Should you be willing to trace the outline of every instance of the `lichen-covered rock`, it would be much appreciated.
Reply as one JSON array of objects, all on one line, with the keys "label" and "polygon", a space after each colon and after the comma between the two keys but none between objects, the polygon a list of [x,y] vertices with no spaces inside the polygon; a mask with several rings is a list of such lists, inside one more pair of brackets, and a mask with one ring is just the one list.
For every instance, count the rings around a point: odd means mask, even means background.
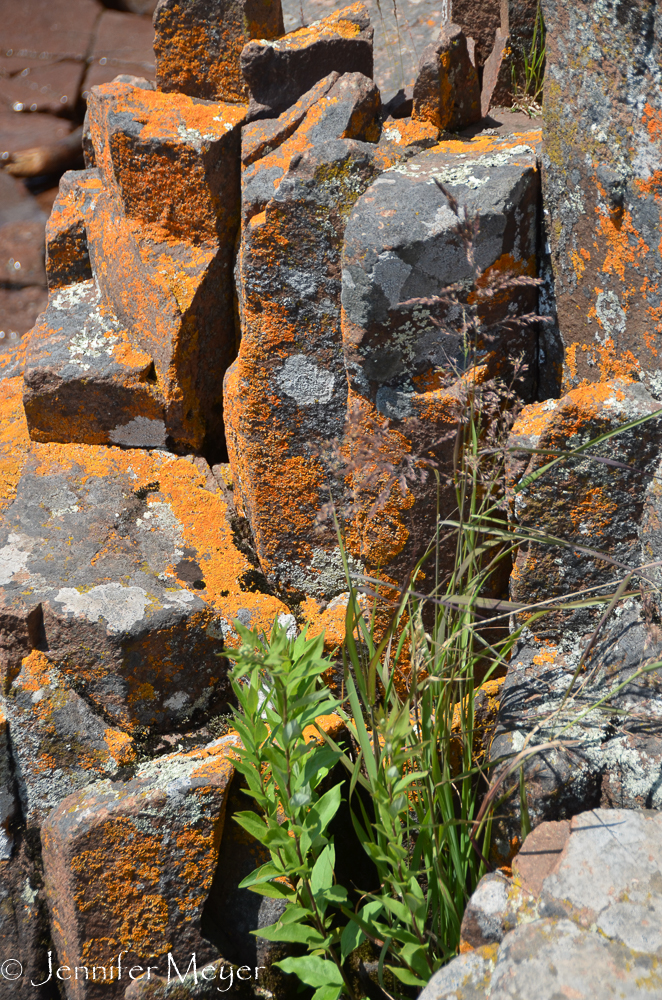
[{"label": "lichen-covered rock", "polygon": [[278,38],[284,31],[280,0],[205,0],[159,0],[154,13],[156,69],[158,90],[169,92],[179,92],[196,98],[234,103],[245,103],[248,99],[248,90],[240,69],[240,58],[243,47],[252,39],[268,40]]},{"label": "lichen-covered rock", "polygon": [[84,699],[68,686],[63,676],[49,661],[44,653],[34,650],[22,661],[21,670],[11,684],[4,706],[9,722],[16,778],[21,799],[23,819],[29,828],[38,828],[53,807],[70,794],[100,778],[116,778],[136,760],[132,738],[126,733],[110,726],[92,710]]},{"label": "lichen-covered rock", "polygon": [[[536,727],[535,743],[553,739],[559,727],[572,746],[552,748],[531,758],[525,764],[527,802],[533,822],[570,817],[588,805],[657,807],[659,803],[658,777],[662,751],[662,729],[659,725],[662,684],[659,672],[633,676],[648,662],[654,662],[660,653],[660,641],[647,606],[632,598],[618,606],[601,629],[596,642],[586,655],[590,639],[605,609],[604,604],[580,604],[573,610],[553,610],[526,628],[511,658],[502,696],[498,732],[492,747],[493,759],[520,751],[526,736]],[[523,533],[511,579],[512,599],[527,606],[592,588],[594,596],[612,594],[619,579],[642,564],[642,538],[647,490],[659,461],[657,418],[611,437],[582,454],[558,461],[526,486],[523,477],[538,474],[554,456],[580,446],[632,420],[656,414],[661,407],[640,383],[617,381],[584,386],[561,398],[526,407],[513,427],[512,446],[542,449],[538,454],[515,453],[510,470],[513,528]],[[497,825],[497,853],[507,858],[519,827],[519,796],[514,794]],[[609,710],[591,707],[611,693]],[[649,719],[646,727],[627,723],[630,717]],[[573,698],[560,709],[574,676]],[[586,653],[585,669],[579,668]]]},{"label": "lichen-covered rock", "polygon": [[[219,954],[200,934],[201,916],[212,882],[223,830],[227,794],[234,770],[231,753],[237,737],[230,735],[193,752],[163,756],[143,766],[129,782],[100,781],[65,799],[41,827],[46,890],[59,963],[72,969],[86,967],[89,975],[67,978],[65,989],[68,1000],[98,997],[122,998],[130,983],[151,966],[153,976],[171,971],[169,951],[178,968],[186,970],[194,953],[200,967],[219,958]],[[118,954],[122,952],[123,978],[118,975]],[[114,963],[114,975],[107,970]]]},{"label": "lichen-covered rock", "polygon": [[[536,999],[551,1000],[561,996],[631,1000],[658,995],[662,989],[660,958],[662,951],[662,893],[659,870],[662,859],[662,822],[659,812],[596,809],[576,816],[564,834],[564,842],[551,872],[545,875],[536,895],[511,912],[517,924],[496,943],[466,952],[436,973],[421,994],[420,1000],[515,1000],[529,995],[534,982]],[[495,877],[489,875],[478,887],[468,907],[485,912],[484,902]],[[517,877],[507,893],[514,899],[519,890]]]},{"label": "lichen-covered rock", "polygon": [[67,171],[60,180],[59,191],[46,227],[46,270],[49,290],[91,279],[92,275],[87,242],[86,221],[94,209],[98,195],[103,187],[99,171],[91,169],[82,171]]},{"label": "lichen-covered rock", "polygon": [[450,20],[461,28],[464,34],[474,40],[477,66],[482,67],[488,59],[493,43],[495,33],[502,25],[502,12],[505,0],[483,0],[478,4],[471,0],[451,0],[450,13]]},{"label": "lichen-covered rock", "polygon": [[265,209],[293,161],[329,140],[348,139],[375,142],[381,137],[378,116],[380,108],[380,94],[374,83],[360,73],[348,73],[341,76],[333,74],[319,82],[292,108],[275,120],[259,121],[245,127],[244,134],[248,133],[245,146],[248,163],[242,171],[242,218],[244,223]]},{"label": "lichen-covered rock", "polygon": [[162,452],[78,445],[33,445],[15,468],[8,468],[12,483],[0,530],[0,670],[5,685],[13,680],[29,650],[40,649],[110,724],[129,732],[145,726],[165,732],[224,703],[226,696],[226,663],[217,656],[234,635],[231,624],[234,618],[269,631],[274,618],[288,611],[278,600],[254,590],[254,567],[234,545],[227,505],[207,467],[207,477],[192,461]]},{"label": "lichen-covered rock", "polygon": [[511,105],[512,82],[511,61],[512,48],[510,42],[510,36],[499,28],[496,32],[493,47],[485,63],[483,70],[481,93],[481,113],[483,117],[487,116],[491,106]]},{"label": "lichen-covered rock", "polygon": [[388,162],[377,146],[345,139],[321,143],[290,162],[289,170],[264,208],[245,224],[238,262],[238,287],[243,324],[239,356],[225,378],[225,404],[229,455],[236,479],[235,490],[240,510],[250,521],[261,566],[271,583],[293,594],[332,595],[347,588],[334,532],[316,532],[316,517],[328,498],[327,469],[319,450],[342,432],[346,413],[347,387],[340,339],[340,260],[346,219],[356,199]]},{"label": "lichen-covered rock", "polygon": [[367,9],[362,3],[358,2],[274,41],[263,40],[248,42],[241,55],[241,69],[250,93],[249,117],[253,119],[275,117],[295,103],[321,79],[334,71],[340,74],[359,73],[369,78],[373,77],[373,34]]},{"label": "lichen-covered rock", "polygon": [[605,377],[602,360],[606,352],[611,353],[609,377],[617,377],[620,369],[638,363],[653,390],[658,393],[662,371],[659,361],[662,300],[662,264],[658,233],[660,225],[659,161],[662,132],[662,93],[659,80],[660,57],[656,7],[650,0],[635,0],[614,19],[598,0],[579,6],[553,0],[543,0],[546,35],[546,63],[544,117],[544,193],[552,254],[560,330],[564,341],[566,389]]},{"label": "lichen-covered rock", "polygon": [[181,450],[222,451],[222,377],[236,350],[231,271],[234,241],[239,218],[239,128],[244,118],[244,106],[204,102],[179,94],[164,94],[127,83],[117,82],[93,89],[88,106],[89,133],[102,190],[95,194],[94,210],[85,215],[87,250],[81,245],[80,267],[84,267],[88,249],[94,280],[86,288],[80,283],[52,289],[49,307],[31,339],[26,385],[26,410],[33,439],[152,446],[171,444]]},{"label": "lichen-covered rock", "polygon": [[[378,485],[361,487],[364,468],[355,473],[355,485],[362,493],[361,510],[348,537],[355,555],[371,568],[399,579],[408,573],[429,543],[437,509],[437,481],[430,471],[424,481],[410,481],[405,496],[396,485],[386,506],[376,511],[373,505],[388,478],[387,463],[398,465],[406,454],[415,463],[433,459],[441,472],[441,514],[447,517],[456,505],[455,493],[448,480],[459,414],[471,388],[524,354],[530,368],[519,389],[526,395],[533,393],[536,329],[517,326],[517,317],[535,310],[535,289],[524,285],[481,299],[479,289],[508,273],[535,276],[539,182],[536,153],[539,131],[496,139],[481,137],[471,142],[444,142],[401,163],[377,178],[357,202],[348,221],[343,252],[342,331],[350,394],[349,408],[368,436],[388,419],[392,426],[375,441],[374,462],[368,471]],[[464,282],[479,313],[477,368],[463,375],[465,345],[459,308],[429,301],[457,282]],[[472,270],[458,227],[458,219],[435,181],[439,181],[479,223],[473,247],[480,276]]]},{"label": "lichen-covered rock", "polygon": [[465,35],[457,24],[447,24],[442,27],[439,39],[426,48],[421,57],[418,76],[414,87],[412,116],[415,120],[428,121],[440,130],[459,131],[481,119],[481,97],[477,70],[471,58]]}]

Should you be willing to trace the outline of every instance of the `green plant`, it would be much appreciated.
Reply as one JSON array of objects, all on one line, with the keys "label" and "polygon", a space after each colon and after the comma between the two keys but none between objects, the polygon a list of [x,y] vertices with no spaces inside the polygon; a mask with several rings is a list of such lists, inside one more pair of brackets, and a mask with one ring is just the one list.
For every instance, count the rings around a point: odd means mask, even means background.
[{"label": "green plant", "polygon": [[546,55],[546,36],[542,6],[538,4],[535,17],[532,39],[528,51],[524,50],[521,57],[520,66],[514,61],[511,67],[513,98],[513,108],[525,112],[530,115],[541,113]]}]

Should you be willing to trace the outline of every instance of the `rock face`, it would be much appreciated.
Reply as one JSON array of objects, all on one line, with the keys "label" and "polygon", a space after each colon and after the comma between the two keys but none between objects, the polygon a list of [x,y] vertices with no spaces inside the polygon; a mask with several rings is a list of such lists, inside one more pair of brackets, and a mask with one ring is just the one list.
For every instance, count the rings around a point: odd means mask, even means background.
[{"label": "rock face", "polygon": [[662,823],[659,813],[598,809],[576,816],[554,839],[561,850],[545,873],[541,886],[531,893],[516,873],[512,881],[502,876],[499,896],[489,889],[496,876],[488,876],[479,885],[468,906],[487,923],[501,923],[502,930],[491,943],[470,950],[436,973],[423,991],[419,1000],[481,1000],[528,996],[534,981],[537,998],[548,1000],[561,996],[593,996],[631,999],[659,993],[662,987],[658,958],[662,947],[662,895],[659,875],[662,858]]},{"label": "rock face", "polygon": [[258,3],[251,0],[194,0],[188,3],[181,0],[159,0],[154,13],[156,68],[157,88],[162,91],[182,93],[195,98],[244,104],[248,98],[248,90],[240,70],[240,56],[243,48],[252,39],[277,39],[284,31],[280,0],[262,0]]},{"label": "rock face", "polygon": [[330,73],[359,73],[371,79],[373,74],[373,57],[372,48],[373,32],[367,10],[362,3],[356,3],[275,41],[253,41],[247,44],[241,55],[241,69],[250,93],[249,117],[253,119],[274,117],[292,105],[316,83]]},{"label": "rock face", "polygon": [[478,75],[467,45],[467,39],[459,25],[449,24],[442,27],[439,40],[426,48],[421,58],[418,77],[414,86],[412,115],[415,120],[428,121],[441,130],[458,131],[480,120],[481,116],[481,101]]},{"label": "rock face", "polygon": [[[67,1000],[100,996],[122,999],[128,986],[151,966],[153,976],[172,969],[169,952],[178,968],[186,969],[193,953],[201,967],[218,958],[218,953],[200,936],[200,916],[211,885],[223,829],[227,792],[233,773],[232,750],[236,737],[226,737],[199,750],[160,758],[140,768],[133,779],[125,783],[100,782],[64,800],[45,823],[42,832],[45,881],[59,963],[72,969],[70,978],[63,972]],[[120,951],[124,973],[117,966]]]},{"label": "rock face", "polygon": [[657,233],[660,222],[657,163],[660,153],[659,39],[654,5],[646,0],[632,4],[617,22],[606,21],[597,2],[580,9],[551,0],[543,0],[547,38],[544,144],[544,190],[552,254],[560,328],[565,347],[565,373],[567,388],[598,379],[605,362],[611,365],[613,378],[636,360],[656,393],[660,377],[659,348],[662,264]]},{"label": "rock face", "polygon": [[70,181],[71,192],[65,189],[49,241],[49,265],[53,275],[49,307],[31,337],[27,364],[25,405],[32,437],[36,440],[163,447],[169,439],[179,449],[222,448],[222,377],[233,356],[235,340],[231,277],[232,249],[239,216],[239,127],[245,114],[242,106],[204,103],[183,95],[167,95],[124,83],[113,83],[94,90],[87,109],[96,170]]},{"label": "rock face", "polygon": [[[641,669],[660,656],[660,640],[649,605],[631,597],[608,621],[595,644],[589,647],[593,632],[606,609],[604,603],[545,615],[526,629],[510,661],[501,704],[499,728],[492,749],[492,758],[520,750],[524,739],[536,727],[535,743],[551,739],[582,710],[584,717],[562,733],[571,746],[549,750],[526,763],[527,801],[533,822],[573,815],[582,804],[659,807],[657,775],[662,752],[659,673],[641,674]],[[611,594],[624,576],[647,560],[644,538],[655,536],[656,495],[653,476],[659,463],[657,417],[609,438],[582,454],[563,459],[543,472],[552,455],[578,447],[631,421],[656,415],[661,405],[639,383],[623,381],[602,383],[571,391],[566,397],[527,407],[513,428],[512,447],[541,448],[540,454],[515,456],[511,469],[513,528],[523,533],[511,580],[512,599],[529,605],[592,587],[594,595]],[[512,817],[500,826],[498,851],[507,858],[519,827],[517,796],[511,802]],[[562,703],[576,671],[572,702]],[[607,708],[591,708],[610,694]],[[525,476],[539,476],[525,486]]]},{"label": "rock face", "polygon": [[[458,280],[485,288],[509,270],[515,275],[535,275],[539,181],[535,155],[539,132],[500,139],[442,143],[397,165],[374,181],[357,202],[348,223],[343,254],[342,324],[344,357],[349,385],[349,408],[366,432],[388,419],[392,425],[381,441],[383,458],[396,462],[406,453],[420,464],[431,459],[440,466],[442,517],[454,509],[456,498],[448,483],[458,418],[473,382],[507,369],[517,355],[523,354],[530,367],[519,389],[529,397],[534,390],[536,329],[530,325],[519,329],[516,318],[535,309],[535,288],[525,286],[507,289],[497,296],[474,297],[478,323],[474,348],[466,356],[468,332],[461,327],[459,299],[450,305],[434,300]],[[415,563],[429,542],[428,531],[437,502],[437,481],[429,470],[424,482],[410,482],[405,498],[396,487],[383,511],[369,511],[386,479],[386,471],[364,494],[351,542],[368,566],[400,579]],[[447,196],[438,183],[479,226],[474,245],[476,270],[472,267]],[[359,492],[364,469],[354,475]],[[467,365],[478,366],[465,375]]]}]

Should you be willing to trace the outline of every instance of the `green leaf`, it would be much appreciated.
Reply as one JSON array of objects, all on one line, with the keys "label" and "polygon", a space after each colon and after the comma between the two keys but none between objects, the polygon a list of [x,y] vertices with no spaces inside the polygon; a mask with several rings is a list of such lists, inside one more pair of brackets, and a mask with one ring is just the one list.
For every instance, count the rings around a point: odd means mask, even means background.
[{"label": "green leaf", "polygon": [[341,959],[343,963],[351,953],[358,947],[365,938],[365,936],[359,925],[352,920],[347,924],[343,930],[340,941],[341,949]]},{"label": "green leaf", "polygon": [[321,853],[316,861],[312,871],[310,880],[313,893],[316,894],[321,890],[330,889],[333,884],[333,880],[335,861],[335,850],[333,844],[328,844]]},{"label": "green leaf", "polygon": [[268,824],[259,816],[251,810],[234,813],[234,820],[253,837],[261,842],[269,830]]},{"label": "green leaf", "polygon": [[390,970],[398,979],[406,985],[415,986],[420,986],[425,984],[424,980],[413,973],[409,970],[404,968],[387,965],[386,968]]},{"label": "green leaf", "polygon": [[338,1000],[342,991],[342,987],[338,986],[321,986],[313,995],[312,1000]]},{"label": "green leaf", "polygon": [[281,868],[270,862],[260,866],[243,879],[239,884],[239,888],[249,888],[257,883],[269,881],[284,874]]},{"label": "green leaf", "polygon": [[322,834],[339,809],[341,803],[342,783],[340,782],[323,795],[320,798],[310,810],[307,816],[307,827],[312,836]]},{"label": "green leaf", "polygon": [[260,882],[246,887],[252,892],[265,897],[274,898],[291,898],[295,893],[292,888],[281,882],[269,881],[265,882]]},{"label": "green leaf", "polygon": [[257,936],[272,941],[304,944],[310,948],[322,947],[326,939],[314,928],[304,923],[296,923],[284,924],[279,921],[272,925],[250,932]]},{"label": "green leaf", "polygon": [[334,986],[343,987],[343,981],[342,976],[337,966],[332,962],[313,955],[300,957],[289,957],[273,964],[287,973],[293,973],[304,983],[313,987],[327,987]]}]

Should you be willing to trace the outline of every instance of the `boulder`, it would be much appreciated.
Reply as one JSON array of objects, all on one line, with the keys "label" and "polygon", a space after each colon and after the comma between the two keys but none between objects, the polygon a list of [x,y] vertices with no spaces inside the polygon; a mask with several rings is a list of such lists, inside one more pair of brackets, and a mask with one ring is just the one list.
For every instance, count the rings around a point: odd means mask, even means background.
[{"label": "boulder", "polygon": [[[518,285],[493,296],[479,292],[506,274],[533,276],[536,272],[539,177],[536,156],[539,131],[528,134],[443,143],[404,161],[378,177],[356,202],[347,225],[343,255],[342,321],[343,345],[350,394],[349,403],[359,450],[362,436],[373,451],[351,473],[360,508],[348,537],[355,557],[393,579],[403,579],[429,545],[437,510],[437,482],[428,464],[436,462],[441,476],[441,514],[450,515],[457,501],[447,476],[451,466],[458,418],[472,385],[507,369],[517,355],[524,355],[530,369],[519,383],[519,392],[530,399],[535,387],[535,326],[518,326],[517,316],[535,311],[536,288]],[[478,323],[475,364],[466,375],[465,337],[457,303],[434,300],[459,281],[470,290],[469,303],[476,305]],[[472,266],[447,197],[436,181],[476,220],[478,229],[474,242],[476,272]],[[394,483],[407,462],[412,455],[406,493]],[[390,477],[392,487],[387,503],[378,500]],[[423,479],[415,471],[428,463]]]},{"label": "boulder", "polygon": [[481,119],[481,99],[478,75],[469,50],[466,36],[457,24],[448,24],[442,27],[439,40],[426,48],[421,57],[418,76],[414,86],[412,117],[416,120],[429,122],[440,130],[459,131]]},{"label": "boulder", "polygon": [[496,32],[493,47],[485,62],[483,69],[481,96],[481,115],[486,118],[491,106],[509,106],[512,102],[512,49],[510,42],[510,36],[499,28]]},{"label": "boulder", "polygon": [[[231,268],[235,233],[239,218],[239,127],[245,114],[242,106],[202,102],[180,94],[162,94],[124,81],[95,88],[88,104],[88,125],[96,169],[76,180],[77,196],[62,191],[62,199],[78,198],[85,187],[91,197],[74,209],[70,221],[55,219],[65,230],[56,236],[67,248],[66,287],[52,289],[49,308],[31,337],[25,399],[31,433],[38,440],[154,446],[168,442],[180,450],[199,450],[204,444],[209,453],[222,451],[222,377],[236,351]],[[88,256],[94,281],[84,283]]]},{"label": "boulder", "polygon": [[[254,567],[235,545],[226,502],[205,461],[174,457],[162,451],[76,445],[25,445],[25,422],[8,408],[10,436],[4,476],[6,505],[0,529],[0,671],[5,689],[19,674],[22,659],[37,648],[109,725],[131,734],[144,728],[167,733],[223,707],[227,699],[226,662],[218,658],[226,642],[234,642],[233,619],[269,630],[275,617],[289,614],[279,601],[255,590]],[[17,379],[9,381],[15,393]]]},{"label": "boulder", "polygon": [[[504,686],[497,733],[492,748],[493,760],[519,751],[534,727],[533,743],[554,740],[560,731],[564,745],[545,751],[526,761],[527,805],[532,823],[570,817],[588,805],[658,807],[658,777],[662,751],[662,730],[659,723],[660,672],[637,673],[647,663],[656,661],[662,649],[649,602],[631,597],[620,603],[600,628],[592,647],[588,647],[605,611],[605,603],[581,603],[574,609],[552,610],[526,628],[511,657]],[[562,398],[526,407],[514,425],[511,439],[514,455],[510,469],[512,526],[522,534],[511,580],[512,599],[526,606],[587,590],[597,597],[614,593],[618,581],[642,564],[642,539],[655,507],[654,476],[659,460],[657,420],[650,420],[542,471],[552,457],[613,431],[630,420],[658,413],[660,406],[640,383],[623,381],[587,385]],[[496,853],[507,860],[519,830],[519,796],[514,793],[497,824]],[[541,449],[538,454],[517,453],[517,447]],[[608,708],[593,708],[599,700],[608,697]],[[538,473],[536,480],[525,486],[523,478]],[[573,698],[563,702],[573,681]],[[634,720],[649,719],[645,726]]]},{"label": "boulder", "polygon": [[[346,220],[355,200],[388,162],[378,147],[347,138],[319,143],[291,159],[286,173],[262,210],[245,222],[237,267],[242,333],[239,355],[225,378],[225,410],[230,460],[234,471],[238,509],[250,522],[260,563],[271,584],[294,595],[331,596],[347,588],[334,532],[327,528],[316,531],[316,516],[328,500],[327,468],[321,451],[342,431],[346,414],[347,388],[340,339],[340,260]],[[285,157],[286,146],[297,141],[297,133],[277,151]],[[259,169],[264,159],[247,170]]]},{"label": "boulder", "polygon": [[17,784],[21,800],[23,819],[28,828],[38,830],[51,809],[72,793],[101,778],[126,777],[126,769],[136,761],[132,738],[126,733],[110,726],[89,707],[88,703],[69,686],[61,672],[52,665],[44,653],[34,649],[22,662],[20,671],[11,684],[4,705],[9,722]]},{"label": "boulder", "polygon": [[242,171],[242,219],[244,223],[265,209],[294,160],[327,141],[337,139],[352,139],[375,142],[381,137],[378,116],[380,108],[379,91],[371,80],[359,73],[348,73],[340,76],[334,73],[320,81],[290,109],[274,120],[258,121],[245,126],[246,143],[242,136],[242,147],[249,162]]},{"label": "boulder", "polygon": [[191,959],[201,968],[220,958],[215,948],[201,936],[200,925],[203,908],[211,887],[223,829],[228,790],[234,770],[231,753],[238,739],[231,734],[190,753],[170,754],[141,766],[128,782],[100,781],[65,799],[41,827],[46,890],[59,966],[66,996],[68,1000],[99,997],[122,998],[130,984],[141,976],[173,975],[173,962],[180,971],[188,971]]},{"label": "boulder", "polygon": [[249,115],[251,119],[275,117],[294,104],[319,81],[334,71],[340,74],[359,73],[371,79],[373,75],[373,34],[367,9],[362,3],[358,2],[274,41],[262,40],[248,42],[241,54],[241,69],[250,94]]},{"label": "boulder", "polygon": [[659,360],[660,311],[662,307],[662,259],[659,244],[660,209],[658,163],[662,130],[660,113],[659,38],[653,26],[655,13],[649,0],[632,3],[618,20],[605,22],[595,1],[579,9],[554,0],[544,0],[543,7],[547,36],[544,117],[544,195],[549,227],[559,323],[565,349],[565,390],[606,377],[616,378],[638,364],[648,385],[658,394],[662,372]]},{"label": "boulder", "polygon": [[79,171],[67,171],[60,180],[58,195],[54,203],[46,228],[46,270],[49,288],[53,289],[92,279],[87,239],[86,222],[95,208],[97,199],[103,187],[100,171],[92,169]]},{"label": "boulder", "polygon": [[[659,812],[596,809],[577,815],[556,839],[555,861],[533,894],[527,892],[517,874],[512,880],[491,874],[481,880],[468,907],[497,923],[508,910],[511,921],[493,943],[468,950],[436,973],[420,995],[420,1000],[478,1000],[529,996],[532,982],[536,984],[536,998],[551,1000],[561,996],[631,999],[660,992],[662,985],[658,959],[662,950],[662,895],[659,874],[662,851],[662,822]],[[527,839],[522,850],[535,850],[536,830]],[[498,899],[491,888],[499,878],[502,888]]]},{"label": "boulder", "polygon": [[120,10],[105,10],[100,18],[95,35],[93,48],[88,58],[88,67],[82,84],[83,98],[88,97],[92,87],[111,82],[119,74],[127,74],[142,77],[151,80],[155,80],[154,30],[149,20],[135,17],[132,13],[124,13]]},{"label": "boulder", "polygon": [[178,0],[159,0],[154,12],[156,75],[158,89],[165,92],[178,92],[197,98],[235,103],[246,103],[249,91],[241,73],[239,61],[242,51],[250,39],[259,39],[262,46],[284,32],[280,0],[261,0],[257,4],[240,0],[194,0],[185,4]]},{"label": "boulder", "polygon": [[478,4],[470,0],[451,0],[449,11],[449,20],[460,27],[465,35],[473,39],[475,44],[476,66],[483,67],[487,60],[492,49],[495,33],[502,25],[502,0],[482,0]]}]

